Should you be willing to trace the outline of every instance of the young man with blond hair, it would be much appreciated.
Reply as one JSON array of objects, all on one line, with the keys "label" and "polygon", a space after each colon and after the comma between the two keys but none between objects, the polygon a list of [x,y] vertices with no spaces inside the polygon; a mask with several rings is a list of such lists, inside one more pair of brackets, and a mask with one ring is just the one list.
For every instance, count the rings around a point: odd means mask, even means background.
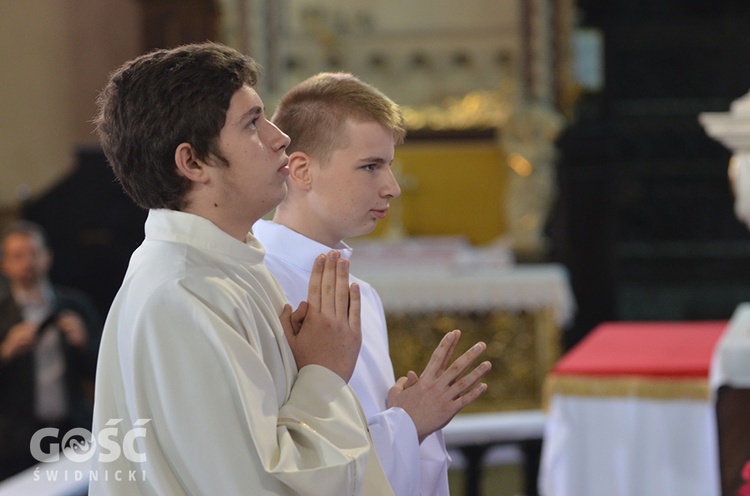
[{"label": "young man with blond hair", "polygon": [[[377,89],[346,73],[321,73],[295,86],[282,98],[272,119],[277,126],[290,136],[288,194],[276,210],[272,221],[259,221],[253,227],[253,233],[267,249],[266,264],[281,285],[292,305],[304,299],[305,284],[318,251],[336,249],[347,259],[352,251],[342,240],[371,232],[386,215],[390,200],[399,196],[400,189],[391,169],[395,146],[404,140],[405,128],[400,108]],[[351,382],[367,415],[377,454],[395,493],[400,496],[440,496],[449,494],[447,470],[450,459],[445,448],[441,430],[461,409],[479,397],[487,388],[480,380],[491,369],[488,361],[471,370],[472,364],[485,348],[484,342],[477,344],[451,364],[450,358],[460,336],[459,330],[445,335],[420,377],[412,372],[396,381],[389,355],[386,322],[378,292],[365,282],[351,275],[350,280],[361,287],[363,344]]]}]

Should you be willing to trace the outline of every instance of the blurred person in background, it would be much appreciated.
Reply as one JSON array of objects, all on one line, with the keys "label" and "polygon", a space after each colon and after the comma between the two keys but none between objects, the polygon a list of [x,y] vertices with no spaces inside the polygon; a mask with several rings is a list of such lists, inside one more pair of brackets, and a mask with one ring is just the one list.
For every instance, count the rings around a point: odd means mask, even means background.
[{"label": "blurred person in background", "polygon": [[78,427],[91,428],[92,395],[101,326],[100,317],[90,298],[80,291],[53,284],[47,276],[54,260],[42,227],[30,221],[20,220],[7,225],[0,236],[0,270],[7,281],[7,291],[0,292],[0,481],[36,464],[36,459],[32,455],[30,441],[35,432],[41,428],[50,427],[59,429],[59,439],[45,437],[46,447],[41,446],[42,452],[48,452],[51,443],[59,443],[69,430]]}]

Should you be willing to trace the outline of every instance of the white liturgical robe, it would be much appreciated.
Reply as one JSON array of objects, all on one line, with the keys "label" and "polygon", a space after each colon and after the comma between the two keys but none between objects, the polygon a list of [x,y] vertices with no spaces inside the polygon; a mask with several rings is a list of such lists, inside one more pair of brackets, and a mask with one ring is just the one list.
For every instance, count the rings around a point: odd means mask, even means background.
[{"label": "white liturgical robe", "polygon": [[[429,436],[420,445],[415,427],[409,415],[401,408],[386,408],[386,398],[389,390],[395,383],[393,367],[389,354],[387,328],[383,307],[375,288],[352,275],[350,282],[357,282],[361,288],[363,342],[355,370],[349,383],[357,394],[368,420],[377,455],[395,493],[400,496],[441,496],[449,494],[447,472],[450,461],[441,430]],[[284,226],[270,221],[260,220],[253,227],[253,234],[267,250],[265,264],[280,283],[290,302],[296,308],[300,301],[306,300],[308,282],[315,257],[331,249]],[[336,249],[340,250],[343,257],[349,258],[353,250],[342,242]]]},{"label": "white liturgical robe", "polygon": [[264,248],[249,234],[246,244],[236,240],[202,217],[169,210],[151,210],[145,225],[145,241],[133,254],[121,288],[114,301],[105,326],[98,363],[93,434],[98,446],[90,473],[90,495],[321,495],[393,495],[372,448],[365,417],[353,391],[338,375],[320,365],[305,366],[299,372],[278,318],[286,301],[279,286],[263,264]]}]

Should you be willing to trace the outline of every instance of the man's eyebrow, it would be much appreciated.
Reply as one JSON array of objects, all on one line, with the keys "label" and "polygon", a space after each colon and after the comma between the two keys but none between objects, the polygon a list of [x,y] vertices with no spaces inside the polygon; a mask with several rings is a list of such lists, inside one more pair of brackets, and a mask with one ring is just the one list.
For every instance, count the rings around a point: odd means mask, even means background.
[{"label": "man's eyebrow", "polygon": [[386,164],[384,163],[389,163],[389,161],[382,157],[376,156],[372,156],[370,157],[364,157],[360,159],[359,160],[359,161],[364,163],[365,162],[371,163],[372,162]]},{"label": "man's eyebrow", "polygon": [[244,122],[248,118],[255,117],[263,114],[264,110],[263,106],[254,106],[239,116],[238,122]]}]

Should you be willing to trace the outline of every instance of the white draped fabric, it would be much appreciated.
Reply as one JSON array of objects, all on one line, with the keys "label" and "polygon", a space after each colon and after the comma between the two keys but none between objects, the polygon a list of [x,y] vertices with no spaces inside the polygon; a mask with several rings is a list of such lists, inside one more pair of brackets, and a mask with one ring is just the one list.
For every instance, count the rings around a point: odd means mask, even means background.
[{"label": "white draped fabric", "polygon": [[548,414],[540,478],[540,493],[546,496],[717,496],[719,492],[716,428],[712,406],[706,402],[686,400],[654,400],[638,398],[591,398],[559,395],[553,397]]},{"label": "white draped fabric", "polygon": [[[321,495],[393,494],[373,452],[364,415],[353,391],[340,377],[322,366],[311,365],[298,369],[278,318],[287,299],[263,263],[264,248],[250,235],[245,244],[229,236],[206,219],[186,213],[152,209],[146,223],[146,238],[132,257],[123,285],[114,301],[104,331],[98,364],[93,432],[97,439],[104,430],[112,431],[111,440],[124,448],[120,456],[108,456],[111,448],[100,444],[92,464],[90,495],[187,494]],[[146,431],[135,439],[137,456],[125,456],[133,441],[127,437],[135,425]],[[119,472],[136,476],[124,484],[112,479]]]}]

